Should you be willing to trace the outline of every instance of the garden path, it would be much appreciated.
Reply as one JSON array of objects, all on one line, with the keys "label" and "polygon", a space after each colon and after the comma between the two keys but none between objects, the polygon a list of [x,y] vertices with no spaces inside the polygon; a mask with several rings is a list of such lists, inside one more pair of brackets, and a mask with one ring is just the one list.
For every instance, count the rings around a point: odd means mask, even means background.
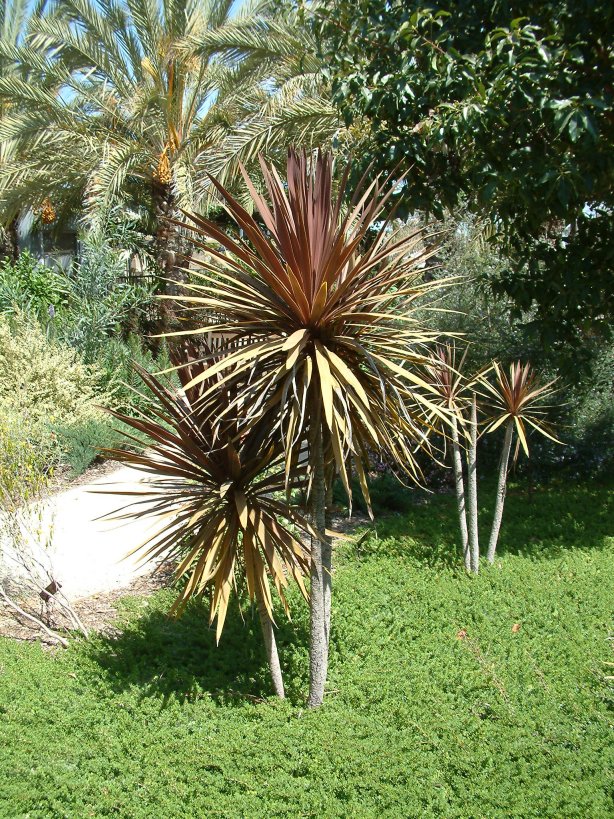
[{"label": "garden path", "polygon": [[62,591],[70,601],[128,586],[137,578],[152,571],[152,564],[140,565],[139,556],[126,557],[127,553],[141,543],[155,531],[156,523],[149,518],[139,518],[123,521],[105,519],[132,499],[106,493],[108,491],[130,490],[148,481],[144,474],[130,467],[121,466],[102,477],[58,493],[46,500],[39,513],[34,515],[35,524],[28,526],[27,541],[33,554],[50,564],[53,578],[62,584]]}]

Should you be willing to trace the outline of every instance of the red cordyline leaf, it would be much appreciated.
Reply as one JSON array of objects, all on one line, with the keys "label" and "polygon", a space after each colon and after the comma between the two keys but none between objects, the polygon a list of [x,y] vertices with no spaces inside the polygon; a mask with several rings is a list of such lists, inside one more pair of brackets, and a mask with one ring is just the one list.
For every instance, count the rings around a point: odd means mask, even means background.
[{"label": "red cordyline leaf", "polygon": [[[485,366],[471,376],[467,376],[463,371],[468,351],[467,347],[458,361],[455,341],[444,344],[437,344],[433,353],[425,369],[429,381],[434,387],[438,393],[441,405],[455,414],[457,419],[460,423],[463,434],[467,434],[465,411],[471,403],[473,393],[479,385],[483,383],[488,373],[493,369],[494,365]],[[446,426],[439,424],[444,435],[446,434]],[[433,423],[438,423],[436,418]]]},{"label": "red cordyline leaf", "polygon": [[527,436],[527,425],[554,442],[561,443],[554,435],[550,424],[545,419],[552,405],[543,403],[557,391],[554,387],[555,379],[544,384],[529,363],[523,364],[519,361],[510,365],[509,377],[497,362],[492,363],[496,378],[494,383],[484,378],[480,379],[481,395],[485,400],[483,407],[487,414],[485,433],[493,432],[506,423],[513,424],[525,454],[529,455]]},{"label": "red cordyline leaf", "polygon": [[203,400],[222,384],[242,383],[226,413],[240,413],[248,426],[266,416],[280,431],[286,455],[286,470],[288,480],[306,441],[322,434],[328,461],[334,463],[351,498],[346,464],[353,461],[368,504],[365,475],[368,448],[388,451],[410,476],[419,479],[415,448],[425,446],[432,418],[447,418],[437,391],[424,375],[429,349],[437,334],[419,327],[414,316],[415,302],[442,284],[422,277],[434,248],[426,252],[419,229],[400,239],[391,234],[386,220],[369,244],[366,233],[389,203],[394,186],[383,187],[377,179],[357,191],[348,209],[344,208],[349,167],[343,173],[337,192],[333,193],[333,157],[319,152],[314,159],[290,149],[285,182],[261,159],[267,195],[262,197],[244,171],[244,178],[264,227],[238,203],[232,195],[213,179],[226,210],[242,233],[230,236],[209,220],[188,213],[194,247],[203,252],[191,261],[196,273],[180,299],[188,310],[209,310],[215,317],[206,329],[217,326],[244,343],[186,383],[189,389],[216,375],[221,381],[203,391]]},{"label": "red cordyline leaf", "polygon": [[[201,594],[208,585],[213,586],[211,621],[217,616],[217,639],[221,636],[231,591],[237,586],[237,573],[244,575],[250,597],[262,600],[272,620],[271,579],[287,612],[284,590],[288,577],[293,577],[306,597],[303,579],[309,567],[309,552],[300,539],[300,535],[318,535],[299,511],[278,497],[287,486],[282,445],[275,441],[275,427],[265,423],[240,428],[239,421],[224,411],[233,403],[231,391],[218,375],[199,380],[195,386],[188,384],[207,367],[198,358],[214,361],[222,353],[187,345],[172,355],[184,388],[177,391],[137,366],[138,373],[155,398],[140,419],[112,412],[130,428],[147,437],[149,445],[145,453],[124,449],[107,450],[107,455],[146,473],[149,479],[131,489],[111,493],[131,499],[128,504],[112,516],[118,520],[145,516],[159,520],[156,532],[132,550],[146,560],[165,558],[177,561],[176,577],[187,579],[171,611],[180,612],[192,596]],[[293,476],[298,486],[305,483],[306,471],[297,464]],[[218,388],[206,393],[214,381]]]},{"label": "red cordyline leaf", "polygon": [[457,351],[454,343],[447,344],[437,344],[433,353],[425,368],[429,377],[429,381],[435,388],[444,406],[451,410],[455,410],[465,403],[465,395],[468,385],[467,381],[461,373],[467,356],[466,349],[457,363]]}]

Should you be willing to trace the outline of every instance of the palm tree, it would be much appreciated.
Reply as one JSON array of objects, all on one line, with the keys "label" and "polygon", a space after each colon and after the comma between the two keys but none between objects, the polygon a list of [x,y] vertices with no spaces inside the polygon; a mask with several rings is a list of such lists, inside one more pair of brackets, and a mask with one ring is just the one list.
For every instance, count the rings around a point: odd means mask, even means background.
[{"label": "palm tree", "polygon": [[336,195],[333,191],[334,169],[331,154],[319,154],[311,163],[304,153],[288,152],[286,182],[262,160],[261,166],[269,201],[259,194],[247,174],[244,179],[264,227],[221,185],[213,182],[242,235],[232,235],[205,218],[192,216],[194,244],[208,254],[198,262],[201,270],[180,299],[189,308],[213,312],[211,327],[240,339],[243,344],[188,382],[189,389],[219,372],[227,384],[242,382],[226,412],[240,414],[249,426],[263,419],[277,428],[285,450],[287,480],[291,479],[306,453],[309,466],[309,505],[317,536],[311,546],[311,593],[310,706],[322,703],[327,672],[332,565],[330,541],[326,534],[326,489],[335,473],[340,476],[351,502],[349,467],[354,467],[370,509],[367,476],[369,450],[386,451],[415,479],[420,473],[415,456],[416,446],[425,446],[429,424],[425,414],[440,416],[447,414],[428,399],[438,393],[418,372],[427,364],[427,346],[437,335],[418,326],[413,316],[414,302],[441,284],[424,280],[424,268],[430,254],[423,250],[420,230],[400,240],[390,239],[387,221],[365,251],[362,246],[368,230],[389,202],[392,186],[386,191],[377,180],[355,193],[353,205],[344,210],[349,166],[342,175]]},{"label": "palm tree", "polygon": [[0,141],[15,145],[15,157],[0,168],[0,188],[5,219],[25,205],[38,206],[47,196],[58,210],[83,209],[85,218],[91,220],[117,202],[144,201],[150,202],[162,270],[170,274],[175,264],[176,234],[165,221],[182,207],[195,207],[194,170],[198,157],[215,142],[218,123],[213,104],[224,68],[179,44],[227,22],[233,0],[207,0],[197,3],[186,0],[129,0],[124,6],[109,0],[58,0],[52,11],[33,22],[27,44],[17,47],[5,40],[0,43],[0,55],[28,73],[28,80],[0,78],[0,97],[10,103],[13,111],[0,122]]},{"label": "palm tree", "polygon": [[529,454],[527,435],[530,430],[534,430],[556,443],[562,443],[554,436],[552,428],[546,419],[550,406],[543,402],[555,394],[554,381],[542,383],[537,373],[530,364],[523,364],[519,361],[510,365],[508,377],[502,367],[496,362],[492,364],[496,377],[494,383],[482,378],[481,383],[484,389],[483,394],[486,400],[485,408],[488,414],[485,432],[492,433],[501,427],[505,427],[505,433],[499,468],[499,474],[493,522],[490,535],[487,556],[489,564],[494,562],[506,495],[508,471],[514,433],[517,435],[515,458],[517,458],[521,447],[528,458]]},{"label": "palm tree", "polygon": [[[46,4],[46,0],[39,0],[33,7],[28,0],[0,0],[0,40],[13,48],[20,46],[27,38],[31,24],[42,15]],[[3,255],[15,258],[18,252],[17,229],[17,214],[0,226],[3,235],[0,241],[3,246]],[[0,54],[0,78],[5,78],[10,81],[20,76],[19,67],[14,63]],[[0,167],[13,160],[15,153],[15,144],[11,141],[1,141],[0,146]],[[0,99],[0,123],[10,111],[10,103]]]},{"label": "palm tree", "polygon": [[[472,555],[470,549],[467,519],[467,503],[461,451],[463,445],[461,440],[465,435],[465,422],[463,411],[467,403],[465,392],[468,386],[462,374],[463,365],[466,358],[466,350],[457,364],[456,357],[456,348],[454,344],[437,345],[432,360],[427,367],[427,372],[433,385],[439,394],[442,405],[450,411],[450,437],[458,514],[465,570],[472,571]],[[444,429],[444,442],[446,430]]]},{"label": "palm tree", "polygon": [[[252,176],[259,176],[258,156],[263,153],[283,172],[288,145],[299,144],[309,148],[334,145],[337,154],[345,152],[356,142],[355,133],[348,130],[331,101],[330,89],[323,70],[325,66],[319,54],[312,21],[322,3],[316,1],[309,4],[309,17],[300,3],[259,4],[216,28],[187,39],[188,47],[204,58],[221,60],[229,69],[221,83],[217,109],[219,118],[225,118],[230,126],[221,142],[198,159],[204,173],[197,174],[199,189],[206,194],[216,194],[209,180],[209,173],[239,197],[246,190],[235,184],[240,177],[240,165],[246,167]],[[252,205],[247,196],[242,204]]]},{"label": "palm tree", "polygon": [[339,129],[338,116],[324,98],[314,41],[305,22],[294,12],[259,1],[233,17],[231,0],[154,0],[130,0],[123,6],[111,0],[57,0],[47,13],[34,20],[26,43],[18,47],[7,39],[0,42],[0,56],[28,75],[28,80],[0,79],[0,99],[10,103],[12,111],[0,124],[0,144],[12,143],[15,155],[0,165],[0,204],[5,221],[25,206],[39,207],[48,198],[59,214],[78,211],[90,225],[117,203],[148,203],[161,269],[165,277],[172,277],[182,244],[172,219],[182,209],[196,209],[212,203],[208,173],[215,172],[230,184],[239,175],[238,161],[252,162],[261,147],[286,146],[291,139],[315,134],[320,140]]}]

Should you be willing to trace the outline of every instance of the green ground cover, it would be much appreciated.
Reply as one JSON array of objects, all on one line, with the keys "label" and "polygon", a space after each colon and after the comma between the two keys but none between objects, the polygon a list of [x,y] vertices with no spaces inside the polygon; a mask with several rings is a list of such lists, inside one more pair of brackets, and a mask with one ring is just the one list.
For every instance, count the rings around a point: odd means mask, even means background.
[{"label": "green ground cover", "polygon": [[379,520],[376,533],[339,548],[336,577],[329,693],[323,709],[306,713],[307,623],[306,607],[294,598],[294,621],[281,627],[280,646],[290,699],[283,703],[266,699],[270,691],[257,620],[248,609],[234,609],[218,649],[204,619],[204,606],[194,603],[179,623],[165,617],[173,592],[124,601],[125,627],[120,637],[75,641],[67,651],[47,652],[38,645],[0,640],[0,816],[5,817],[316,817],[422,817],[426,816],[611,817],[613,754],[606,678],[611,651],[613,521],[607,486],[554,486],[529,492],[517,486],[510,489],[498,564],[472,580],[459,571],[452,549],[455,533],[454,499],[441,495]]}]

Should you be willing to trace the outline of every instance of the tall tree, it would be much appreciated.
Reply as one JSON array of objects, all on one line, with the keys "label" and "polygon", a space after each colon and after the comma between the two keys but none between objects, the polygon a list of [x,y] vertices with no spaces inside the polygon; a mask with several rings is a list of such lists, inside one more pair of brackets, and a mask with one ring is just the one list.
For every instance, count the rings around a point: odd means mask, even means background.
[{"label": "tall tree", "polygon": [[192,170],[195,159],[211,142],[211,104],[217,86],[214,66],[177,46],[186,36],[222,24],[230,14],[231,0],[195,3],[184,0],[131,0],[122,6],[111,0],[59,0],[46,15],[37,20],[25,45],[16,49],[4,40],[0,45],[1,56],[28,70],[28,81],[0,79],[0,97],[14,104],[14,112],[0,123],[0,141],[12,140],[16,151],[15,160],[1,166],[0,185],[5,218],[24,205],[37,205],[47,196],[57,209],[84,208],[85,215],[94,218],[116,201],[147,200],[151,206],[162,269],[170,272],[174,263],[173,233],[163,221],[179,207],[194,204]]},{"label": "tall tree", "polygon": [[298,11],[262,0],[234,13],[232,0],[130,0],[121,6],[112,0],[54,0],[21,47],[7,39],[0,42],[0,57],[28,74],[28,82],[0,82],[0,99],[12,104],[13,114],[0,124],[0,143],[15,145],[14,157],[0,165],[0,203],[4,220],[25,206],[38,206],[48,197],[60,217],[63,212],[78,211],[87,222],[94,223],[115,204],[138,202],[150,214],[149,229],[155,237],[161,270],[171,276],[181,244],[171,220],[182,209],[205,209],[217,198],[207,175],[212,172],[231,186],[239,175],[239,162],[250,165],[264,147],[284,158],[287,143],[298,140],[305,144],[326,143],[343,130],[338,112],[326,100],[313,34]]},{"label": "tall tree", "polygon": [[[239,195],[246,191],[241,185],[235,186],[240,164],[246,166],[252,176],[259,175],[258,155],[263,152],[283,173],[288,145],[297,144],[308,147],[335,147],[337,154],[355,142],[355,136],[345,127],[339,112],[332,102],[329,82],[324,75],[323,64],[310,20],[302,4],[282,0],[228,20],[224,25],[188,38],[188,47],[207,59],[214,55],[230,69],[223,82],[218,102],[218,116],[226,118],[230,126],[222,141],[205,156],[202,168]],[[206,174],[201,172],[198,182],[210,192],[215,193]],[[315,0],[309,4],[311,14],[325,4]]]},{"label": "tall tree", "polygon": [[609,336],[614,306],[610,277],[614,261],[614,8],[609,0],[565,0],[496,2],[453,0],[428,2],[397,0],[336,0],[317,15],[322,50],[329,61],[335,99],[346,120],[371,131],[371,150],[362,152],[365,166],[372,161],[378,170],[415,169],[398,195],[405,210],[421,209],[439,216],[462,201],[491,218],[497,240],[510,260],[509,268],[493,282],[494,288],[512,297],[519,311],[536,306],[543,339],[582,345],[590,335]]},{"label": "tall tree", "polygon": [[[44,11],[46,0],[41,0],[33,5],[27,0],[0,0],[0,40],[8,44],[12,47],[18,47],[25,41],[32,23],[39,18]],[[18,252],[17,217],[14,213],[10,219],[0,226],[0,243],[2,255],[15,258]],[[6,59],[0,55],[0,78],[13,79],[17,77],[28,78],[10,59]],[[15,153],[15,143],[11,140],[1,140],[0,145],[0,166],[4,165],[13,160]],[[11,103],[0,99],[0,123],[9,112]]]}]

